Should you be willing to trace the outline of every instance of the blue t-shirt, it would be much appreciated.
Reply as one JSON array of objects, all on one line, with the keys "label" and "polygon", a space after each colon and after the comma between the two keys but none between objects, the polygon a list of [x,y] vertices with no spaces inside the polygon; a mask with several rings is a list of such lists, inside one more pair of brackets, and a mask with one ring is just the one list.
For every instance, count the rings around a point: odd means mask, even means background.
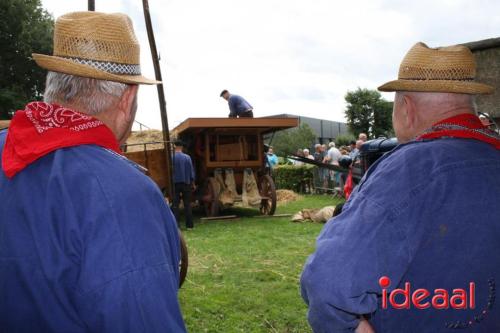
[{"label": "blue t-shirt", "polygon": [[[4,172],[0,170],[0,332],[186,332],[178,302],[180,246],[176,222],[157,186],[124,157],[93,144],[60,149],[41,158],[27,167],[11,179],[6,178]],[[0,154],[5,141],[6,131],[0,134]]]},{"label": "blue t-shirt", "polygon": [[174,167],[174,183],[179,183],[190,184],[194,181],[195,177],[194,169],[192,163],[190,156],[184,153],[180,152],[175,152],[173,159]]},{"label": "blue t-shirt", "polygon": [[[372,166],[356,188],[340,214],[326,224],[317,240],[316,249],[306,262],[301,279],[302,296],[309,306],[308,319],[315,332],[345,332],[353,330],[358,324],[357,314],[372,314],[370,320],[376,332],[452,332],[445,325],[473,321],[473,326],[460,332],[500,332],[500,307],[496,302],[491,309],[487,309],[491,294],[489,279],[500,282],[500,152],[491,145],[476,140],[460,139],[442,139],[425,142],[413,142],[399,146],[383,157]],[[386,309],[381,308],[381,287],[378,280],[385,275],[392,281],[388,291],[405,287],[405,282],[411,283],[411,294],[418,288],[425,288],[433,293],[436,288],[446,289],[451,295],[454,288],[469,289],[469,282],[475,282],[476,309],[417,309],[412,303],[410,309],[398,310],[390,306]],[[486,308],[487,313],[482,321],[475,323],[475,319]],[[430,295],[423,302],[432,300]]]},{"label": "blue t-shirt", "polygon": [[230,110],[229,118],[230,117],[235,117],[240,115],[244,113],[245,111],[252,110],[253,108],[244,98],[238,95],[230,95],[229,100],[228,98],[228,103]]}]

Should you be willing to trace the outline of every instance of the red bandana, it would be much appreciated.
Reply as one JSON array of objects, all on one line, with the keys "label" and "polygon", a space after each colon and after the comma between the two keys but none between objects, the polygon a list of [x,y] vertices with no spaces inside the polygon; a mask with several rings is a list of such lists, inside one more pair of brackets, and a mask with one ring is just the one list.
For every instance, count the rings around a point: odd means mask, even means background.
[{"label": "red bandana", "polygon": [[417,141],[436,139],[449,137],[473,139],[481,141],[493,145],[496,149],[500,149],[500,137],[499,135],[482,124],[480,119],[476,116],[471,114],[461,114],[456,116],[445,119],[435,124],[421,135],[416,138]]},{"label": "red bandana", "polygon": [[98,145],[120,153],[119,145],[113,133],[99,120],[90,116],[71,110],[55,104],[49,104],[42,102],[32,102],[27,105],[23,111],[17,111],[10,124],[7,137],[2,156],[2,167],[7,177],[11,178],[30,164],[47,154],[61,148],[89,144]]}]

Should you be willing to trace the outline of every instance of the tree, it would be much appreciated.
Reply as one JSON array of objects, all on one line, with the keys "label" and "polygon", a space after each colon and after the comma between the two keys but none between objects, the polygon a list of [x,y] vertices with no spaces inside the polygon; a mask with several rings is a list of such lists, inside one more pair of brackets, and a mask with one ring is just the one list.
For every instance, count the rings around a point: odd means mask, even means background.
[{"label": "tree", "polygon": [[345,97],[347,104],[347,108],[345,111],[348,125],[351,132],[357,134],[364,132],[370,137],[391,136],[393,131],[391,115],[393,102],[386,101],[378,91],[358,88],[355,92],[348,91]]},{"label": "tree", "polygon": [[52,54],[53,18],[41,6],[40,0],[1,0],[0,5],[0,51],[0,119],[9,119],[15,110],[22,108],[29,101],[41,99],[44,88],[46,71],[38,67],[32,59],[31,54],[35,53]]},{"label": "tree", "polygon": [[286,156],[296,152],[300,147],[300,149],[309,148],[314,142],[316,137],[313,131],[309,125],[305,124],[301,124],[299,127],[292,129],[281,131],[276,133],[273,139],[270,143],[273,147],[276,154],[280,156]]}]

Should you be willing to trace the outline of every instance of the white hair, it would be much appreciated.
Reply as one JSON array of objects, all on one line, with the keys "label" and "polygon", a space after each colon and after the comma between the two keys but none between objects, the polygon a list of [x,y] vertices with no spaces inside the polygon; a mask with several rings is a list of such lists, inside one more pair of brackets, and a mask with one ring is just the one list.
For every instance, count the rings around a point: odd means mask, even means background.
[{"label": "white hair", "polygon": [[308,150],[307,148],[303,150],[303,153],[309,153],[309,148]]},{"label": "white hair", "polygon": [[78,105],[85,108],[77,111],[93,115],[100,113],[110,108],[123,94],[128,86],[127,84],[90,78],[82,77],[56,72],[49,71],[47,75],[46,84],[44,95],[44,101],[48,103],[68,103]]}]

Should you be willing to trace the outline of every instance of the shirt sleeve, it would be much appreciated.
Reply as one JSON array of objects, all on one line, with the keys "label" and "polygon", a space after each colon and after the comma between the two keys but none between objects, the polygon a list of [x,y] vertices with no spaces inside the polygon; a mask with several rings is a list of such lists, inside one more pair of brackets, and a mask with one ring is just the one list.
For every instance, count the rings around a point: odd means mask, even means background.
[{"label": "shirt sleeve", "polygon": [[110,184],[115,185],[120,175],[110,174],[92,181],[92,189],[86,195],[86,210],[81,213],[82,229],[82,253],[75,301],[79,316],[87,330],[93,332],[186,332],[178,301],[180,246],[177,226],[173,217],[161,194],[148,179],[135,182],[128,180],[136,178],[123,179],[123,187],[110,188]]},{"label": "shirt sleeve", "polygon": [[228,101],[229,108],[230,110],[229,117],[236,117],[237,115],[237,111],[235,98],[233,96],[232,98],[230,97]]},{"label": "shirt sleeve", "polygon": [[314,332],[345,332],[356,328],[359,322],[359,315],[373,313],[377,308],[377,295],[381,290],[377,280],[384,275],[396,280],[401,277],[409,262],[409,251],[405,241],[405,237],[391,215],[391,213],[375,201],[358,192],[344,207],[342,214],[331,220],[326,224],[318,239],[315,253],[307,259],[301,278],[301,295],[309,307],[308,318]]}]

